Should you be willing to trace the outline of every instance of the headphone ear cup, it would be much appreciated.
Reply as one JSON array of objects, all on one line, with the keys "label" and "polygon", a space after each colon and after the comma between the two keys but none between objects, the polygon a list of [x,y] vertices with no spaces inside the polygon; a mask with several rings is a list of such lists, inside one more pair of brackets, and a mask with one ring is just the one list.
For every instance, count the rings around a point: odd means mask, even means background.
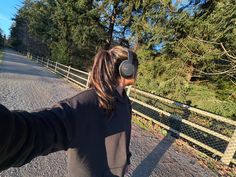
[{"label": "headphone ear cup", "polygon": [[126,60],[122,62],[119,67],[119,72],[121,76],[125,78],[129,78],[133,77],[134,73],[134,66],[131,64]]}]

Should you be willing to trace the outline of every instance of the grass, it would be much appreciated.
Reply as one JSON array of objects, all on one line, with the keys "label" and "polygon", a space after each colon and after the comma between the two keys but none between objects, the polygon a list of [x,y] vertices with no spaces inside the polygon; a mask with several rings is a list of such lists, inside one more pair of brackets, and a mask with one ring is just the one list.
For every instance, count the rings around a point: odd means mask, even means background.
[{"label": "grass", "polygon": [[138,116],[133,116],[132,122],[137,125],[141,128],[145,130],[149,130],[147,125],[142,121],[146,119],[139,119]]}]

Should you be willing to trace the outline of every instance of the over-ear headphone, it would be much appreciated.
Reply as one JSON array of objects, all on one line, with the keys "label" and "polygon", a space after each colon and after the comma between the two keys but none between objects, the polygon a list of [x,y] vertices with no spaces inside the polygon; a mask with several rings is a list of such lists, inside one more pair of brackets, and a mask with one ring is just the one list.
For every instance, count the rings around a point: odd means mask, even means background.
[{"label": "over-ear headphone", "polygon": [[122,61],[122,62],[119,67],[119,72],[121,76],[128,79],[128,78],[132,78],[134,76],[135,70],[133,63],[133,56],[132,52],[128,49],[127,48],[128,56],[128,60],[126,60]]}]

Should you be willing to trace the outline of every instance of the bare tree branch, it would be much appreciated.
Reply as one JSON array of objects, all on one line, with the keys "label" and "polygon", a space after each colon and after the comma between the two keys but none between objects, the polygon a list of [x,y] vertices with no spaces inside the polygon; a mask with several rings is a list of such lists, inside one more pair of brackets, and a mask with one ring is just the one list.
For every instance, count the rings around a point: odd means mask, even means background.
[{"label": "bare tree branch", "polygon": [[210,73],[199,70],[195,68],[193,69],[203,74],[208,75],[220,75],[227,74],[231,72],[231,70],[224,71],[220,72],[216,72]]},{"label": "bare tree branch", "polygon": [[236,83],[231,79],[230,80],[236,87]]},{"label": "bare tree branch", "polygon": [[221,46],[224,51],[225,51],[226,55],[234,59],[236,59],[236,57],[233,56],[229,54],[227,50],[225,48],[223,44],[224,43],[220,43]]},{"label": "bare tree branch", "polygon": [[190,36],[187,37],[190,38],[190,39],[198,41],[207,43],[220,45],[222,49],[223,49],[225,54],[229,57],[233,59],[234,59],[234,60],[232,61],[235,62],[236,58],[235,56],[229,54],[229,53],[224,46],[223,43],[214,42],[210,41],[202,40],[204,39],[194,38]]}]

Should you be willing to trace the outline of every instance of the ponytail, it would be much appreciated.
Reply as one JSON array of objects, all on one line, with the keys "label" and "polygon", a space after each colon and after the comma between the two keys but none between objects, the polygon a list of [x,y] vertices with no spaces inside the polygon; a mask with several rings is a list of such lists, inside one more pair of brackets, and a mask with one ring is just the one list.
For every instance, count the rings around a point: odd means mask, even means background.
[{"label": "ponytail", "polygon": [[[107,51],[108,50],[101,50],[95,55],[92,70],[90,77],[90,87],[92,87],[96,90],[97,96],[98,94],[99,107],[105,109],[109,113],[110,113],[114,110],[115,106],[115,95],[114,97],[115,90],[118,85],[118,83],[120,76],[119,71],[119,67],[122,61],[127,60],[128,56],[127,51],[126,49],[120,46],[116,46],[111,49]],[[137,57],[135,53],[134,54],[134,63],[138,63]]]},{"label": "ponytail", "polygon": [[90,79],[90,83],[92,87],[94,87],[98,95],[99,103],[99,107],[103,108],[107,110],[110,112],[113,110],[114,106],[114,98],[113,94],[116,88],[118,81],[116,77],[115,79],[114,66],[114,60],[112,60],[110,55],[108,51],[104,50],[100,50],[96,55],[94,59],[94,63]]}]

